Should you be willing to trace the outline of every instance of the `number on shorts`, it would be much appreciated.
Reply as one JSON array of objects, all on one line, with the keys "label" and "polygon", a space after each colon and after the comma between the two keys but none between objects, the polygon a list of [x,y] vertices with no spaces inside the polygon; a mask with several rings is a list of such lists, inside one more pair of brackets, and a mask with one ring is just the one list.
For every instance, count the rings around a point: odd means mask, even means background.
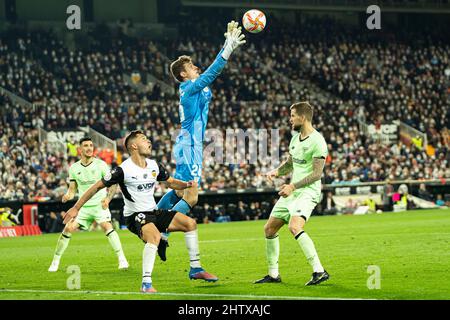
[{"label": "number on shorts", "polygon": [[146,218],[145,214],[141,213],[140,213],[135,217],[135,221],[141,224],[144,224],[145,222],[145,218]]}]

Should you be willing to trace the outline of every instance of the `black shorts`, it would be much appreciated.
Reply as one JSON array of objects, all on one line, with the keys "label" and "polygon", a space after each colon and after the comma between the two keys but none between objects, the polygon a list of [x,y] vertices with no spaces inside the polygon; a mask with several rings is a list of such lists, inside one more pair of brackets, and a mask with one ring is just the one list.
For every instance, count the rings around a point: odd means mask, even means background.
[{"label": "black shorts", "polygon": [[141,212],[137,212],[129,216],[124,218],[128,229],[135,234],[141,239],[142,233],[141,228],[145,225],[149,223],[153,223],[157,228],[161,232],[166,232],[174,216],[178,212],[169,210],[158,209],[153,211]]}]

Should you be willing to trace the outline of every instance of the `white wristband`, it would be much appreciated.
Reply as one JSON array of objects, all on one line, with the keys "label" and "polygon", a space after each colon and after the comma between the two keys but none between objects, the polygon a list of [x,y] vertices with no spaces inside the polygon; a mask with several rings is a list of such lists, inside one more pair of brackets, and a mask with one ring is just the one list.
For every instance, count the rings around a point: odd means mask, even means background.
[{"label": "white wristband", "polygon": [[226,60],[228,60],[230,56],[233,51],[232,47],[230,46],[232,45],[229,45],[225,46],[223,51],[222,52],[221,56]]}]

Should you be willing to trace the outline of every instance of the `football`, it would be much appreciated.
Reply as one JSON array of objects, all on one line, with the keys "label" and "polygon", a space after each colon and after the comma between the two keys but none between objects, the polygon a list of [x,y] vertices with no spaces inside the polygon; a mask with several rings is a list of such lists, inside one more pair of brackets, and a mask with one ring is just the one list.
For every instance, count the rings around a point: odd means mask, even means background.
[{"label": "football", "polygon": [[256,9],[252,9],[252,10],[247,11],[243,16],[242,22],[244,27],[248,32],[253,33],[258,33],[262,31],[265,27],[266,23],[266,18],[265,14],[261,11]]}]

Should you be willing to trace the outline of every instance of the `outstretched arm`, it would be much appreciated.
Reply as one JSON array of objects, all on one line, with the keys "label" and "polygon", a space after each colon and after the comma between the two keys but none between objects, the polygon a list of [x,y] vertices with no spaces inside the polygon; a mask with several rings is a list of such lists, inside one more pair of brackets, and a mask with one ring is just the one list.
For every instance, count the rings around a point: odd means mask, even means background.
[{"label": "outstretched arm", "polygon": [[188,81],[188,85],[183,90],[189,95],[199,91],[210,85],[217,77],[221,73],[227,62],[232,52],[238,47],[246,42],[244,33],[243,35],[240,27],[238,27],[238,22],[231,21],[227,26],[227,31],[225,34],[226,39],[224,47],[221,50],[212,64],[208,68],[205,72],[200,75],[197,79]]},{"label": "outstretched arm", "polygon": [[171,177],[164,181],[167,185],[169,188],[177,190],[184,190],[184,189],[192,187],[194,183],[191,181],[187,182],[176,179],[172,177]]},{"label": "outstretched arm", "polygon": [[64,216],[64,224],[66,224],[67,223],[78,215],[78,212],[85,203],[89,200],[100,190],[106,187],[102,180],[100,180],[91,186],[75,204],[72,208],[67,211]]}]

